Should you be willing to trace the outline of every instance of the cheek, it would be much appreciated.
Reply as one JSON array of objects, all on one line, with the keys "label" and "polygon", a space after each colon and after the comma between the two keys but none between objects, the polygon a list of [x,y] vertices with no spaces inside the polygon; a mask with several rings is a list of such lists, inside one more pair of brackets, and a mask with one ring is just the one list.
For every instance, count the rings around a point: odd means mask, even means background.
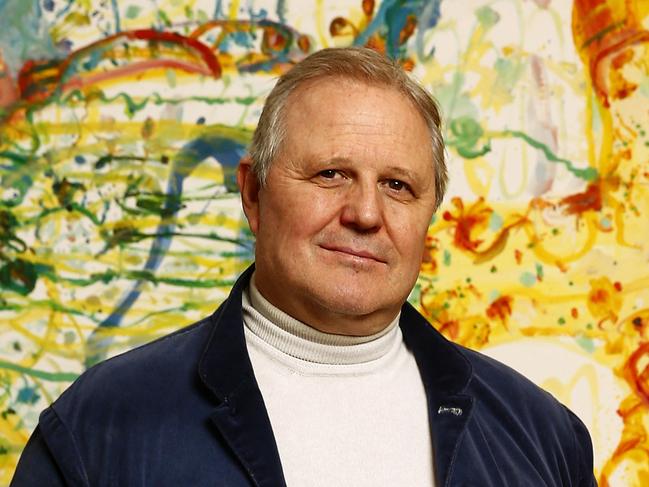
[{"label": "cheek", "polygon": [[392,211],[386,215],[387,224],[390,233],[395,244],[403,251],[411,252],[420,251],[423,247],[430,219],[425,215],[419,212],[415,213],[411,211],[400,209],[400,211]]},{"label": "cheek", "polygon": [[275,197],[266,201],[261,210],[260,219],[260,224],[267,234],[272,238],[279,241],[297,240],[310,237],[326,226],[331,220],[335,218],[340,204],[334,196],[322,191],[299,191],[293,188],[286,192],[287,197]]}]

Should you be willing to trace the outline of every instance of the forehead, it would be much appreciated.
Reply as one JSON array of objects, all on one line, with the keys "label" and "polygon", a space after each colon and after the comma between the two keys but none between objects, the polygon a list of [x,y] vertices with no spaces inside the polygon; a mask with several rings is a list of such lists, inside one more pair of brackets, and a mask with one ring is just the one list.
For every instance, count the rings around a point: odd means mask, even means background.
[{"label": "forehead", "polygon": [[289,96],[284,114],[285,128],[285,149],[293,151],[308,150],[318,152],[336,152],[336,156],[344,156],[345,149],[357,152],[380,152],[383,157],[425,161],[432,166],[432,144],[429,130],[424,118],[411,100],[394,87],[339,77],[330,77],[307,81],[300,86]]}]

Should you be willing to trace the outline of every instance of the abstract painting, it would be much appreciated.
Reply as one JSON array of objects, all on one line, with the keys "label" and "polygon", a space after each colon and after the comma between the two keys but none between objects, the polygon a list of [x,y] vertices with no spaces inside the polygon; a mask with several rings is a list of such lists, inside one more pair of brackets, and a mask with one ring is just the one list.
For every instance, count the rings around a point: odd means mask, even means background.
[{"label": "abstract painting", "polygon": [[330,46],[366,45],[393,57],[436,96],[442,109],[451,182],[446,200],[431,222],[419,280],[409,299],[446,337],[511,364],[574,410],[588,426],[594,441],[595,471],[601,486],[649,485],[649,2],[642,0],[285,0],[0,0],[0,485],[7,485],[38,416],[80,373],[97,362],[166,334],[211,313],[227,294],[237,275],[253,261],[255,243],[242,214],[234,170],[249,142],[264,100],[277,77],[311,52]]}]

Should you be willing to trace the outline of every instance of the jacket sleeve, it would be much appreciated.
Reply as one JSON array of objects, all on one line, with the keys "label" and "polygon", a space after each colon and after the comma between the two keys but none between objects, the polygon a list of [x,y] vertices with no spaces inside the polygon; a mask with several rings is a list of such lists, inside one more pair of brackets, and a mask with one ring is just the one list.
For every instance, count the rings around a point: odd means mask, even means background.
[{"label": "jacket sleeve", "polygon": [[575,441],[575,453],[578,457],[577,465],[579,466],[578,476],[577,487],[597,487],[597,483],[594,475],[593,462],[593,448],[591,439],[588,431],[586,427],[580,419],[576,415],[566,408],[568,412],[572,425]]},{"label": "jacket sleeve", "polygon": [[39,487],[47,485],[53,487],[63,487],[67,485],[59,468],[55,460],[44,439],[39,427],[37,427],[30,438],[20,458],[18,465],[11,482],[10,487]]},{"label": "jacket sleeve", "polygon": [[11,487],[32,487],[41,486],[56,487],[67,486],[90,487],[88,477],[79,451],[74,436],[56,412],[53,405],[41,412],[38,425],[21,456]]}]

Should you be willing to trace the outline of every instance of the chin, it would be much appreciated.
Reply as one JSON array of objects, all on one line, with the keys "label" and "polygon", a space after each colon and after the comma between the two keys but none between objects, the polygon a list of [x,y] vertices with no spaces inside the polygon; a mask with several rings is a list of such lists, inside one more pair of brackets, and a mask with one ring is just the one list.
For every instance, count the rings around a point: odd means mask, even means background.
[{"label": "chin", "polygon": [[400,306],[392,302],[387,302],[386,297],[377,296],[364,290],[351,290],[343,286],[332,289],[330,293],[315,295],[321,306],[336,314],[341,315],[360,318],[379,312],[386,312],[392,308],[400,308]]}]

